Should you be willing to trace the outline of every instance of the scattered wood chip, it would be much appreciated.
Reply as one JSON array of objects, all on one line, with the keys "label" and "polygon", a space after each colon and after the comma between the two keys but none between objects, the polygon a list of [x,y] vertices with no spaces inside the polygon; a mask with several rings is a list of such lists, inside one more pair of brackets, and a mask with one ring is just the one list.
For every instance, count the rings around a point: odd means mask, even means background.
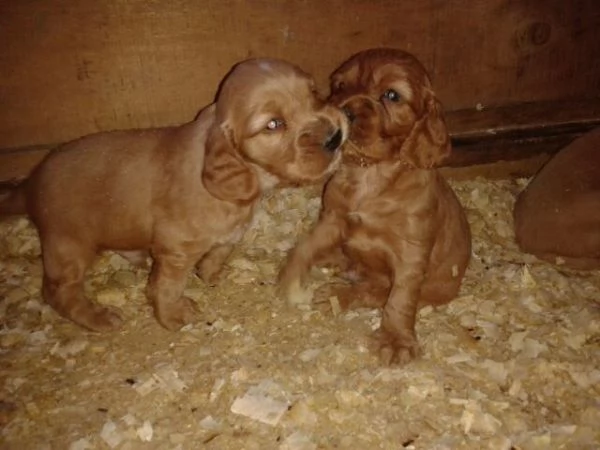
[{"label": "scattered wood chip", "polygon": [[153,428],[151,424],[148,420],[145,420],[142,425],[142,426],[136,429],[136,431],[137,435],[142,442],[148,442],[152,441],[153,435]]},{"label": "scattered wood chip", "polygon": [[341,311],[341,307],[337,296],[332,296],[328,298],[331,306],[332,313],[334,317],[339,315]]},{"label": "scattered wood chip", "polygon": [[280,446],[280,450],[315,450],[318,446],[312,441],[310,436],[300,431],[296,431],[287,437]]},{"label": "scattered wood chip", "polygon": [[321,353],[322,349],[318,348],[314,348],[312,349],[308,349],[299,354],[299,359],[304,362],[308,362],[313,360],[317,358]]},{"label": "scattered wood chip", "polygon": [[168,363],[164,363],[156,366],[153,374],[142,383],[135,383],[133,386],[137,393],[143,397],[158,389],[165,391],[170,396],[181,393],[187,389],[187,385],[180,379],[176,370]]},{"label": "scattered wood chip", "polygon": [[187,385],[180,379],[177,371],[170,364],[167,363],[156,366],[154,375],[157,377],[169,392],[181,393],[187,389]]},{"label": "scattered wood chip", "polygon": [[223,378],[218,378],[213,384],[213,386],[211,391],[209,395],[209,400],[211,403],[215,401],[218,397],[220,393],[226,382],[227,381]]},{"label": "scattered wood chip", "polygon": [[205,417],[199,422],[199,425],[203,428],[207,430],[216,430],[220,428],[220,422],[219,422],[210,415],[209,415]]},{"label": "scattered wood chip", "polygon": [[496,417],[486,412],[482,411],[481,406],[473,401],[469,401],[465,407],[460,421],[463,427],[464,434],[472,434],[492,436],[496,435],[502,424]]},{"label": "scattered wood chip", "polygon": [[89,345],[89,341],[82,339],[75,339],[62,344],[58,342],[54,345],[50,351],[50,354],[58,356],[66,360],[68,357],[76,355],[84,350]]},{"label": "scattered wood chip", "polygon": [[267,394],[273,390],[273,382],[266,380],[257,386],[252,387],[241,397],[236,398],[231,407],[232,412],[272,426],[276,425],[287,411],[289,406],[288,402],[277,400]]},{"label": "scattered wood chip", "polygon": [[69,449],[70,450],[88,450],[93,448],[88,438],[82,438],[70,444]]},{"label": "scattered wood chip", "polygon": [[117,425],[111,421],[107,421],[103,426],[100,435],[101,439],[111,448],[115,448],[124,440],[123,433],[119,431]]},{"label": "scattered wood chip", "polygon": [[131,427],[136,425],[138,422],[135,416],[129,413],[128,413],[122,417],[121,418],[122,421],[127,425]]}]

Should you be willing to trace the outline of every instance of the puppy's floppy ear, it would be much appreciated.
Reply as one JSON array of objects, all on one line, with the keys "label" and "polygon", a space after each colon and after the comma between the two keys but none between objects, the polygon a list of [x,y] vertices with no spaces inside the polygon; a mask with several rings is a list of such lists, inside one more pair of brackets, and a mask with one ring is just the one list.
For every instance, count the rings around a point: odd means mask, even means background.
[{"label": "puppy's floppy ear", "polygon": [[249,203],[259,195],[258,181],[255,175],[235,149],[235,138],[227,125],[213,124],[208,132],[202,177],[204,185],[211,194],[221,200],[237,203]]},{"label": "puppy's floppy ear", "polygon": [[402,146],[401,155],[409,162],[415,166],[421,168],[431,168],[439,165],[451,154],[451,145],[444,118],[442,105],[432,92],[428,91],[425,98],[424,105],[424,111],[421,118],[415,123],[408,137]]}]

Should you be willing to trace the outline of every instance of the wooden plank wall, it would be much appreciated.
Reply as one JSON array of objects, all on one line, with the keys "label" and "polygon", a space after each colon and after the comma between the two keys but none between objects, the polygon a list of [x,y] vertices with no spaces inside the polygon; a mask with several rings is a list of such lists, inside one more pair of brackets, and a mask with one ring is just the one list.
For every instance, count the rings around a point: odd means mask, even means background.
[{"label": "wooden plank wall", "polygon": [[404,0],[202,0],[149,1],[145,0],[4,0],[0,2],[0,162],[0,179],[24,174],[38,157],[26,153],[33,146],[48,146],[99,130],[160,126],[186,121],[213,98],[220,80],[235,62],[253,56],[282,57],[298,64],[315,75],[324,88],[329,73],[350,54],[372,46],[389,46],[407,49],[419,57],[431,73],[437,91],[448,111],[486,109],[526,102],[554,102],[569,99],[600,99],[600,3],[596,0]]}]

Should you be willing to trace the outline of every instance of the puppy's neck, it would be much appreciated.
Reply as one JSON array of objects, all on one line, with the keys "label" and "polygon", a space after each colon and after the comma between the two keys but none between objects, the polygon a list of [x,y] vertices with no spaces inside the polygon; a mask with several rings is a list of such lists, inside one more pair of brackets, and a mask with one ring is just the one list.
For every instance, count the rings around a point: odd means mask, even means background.
[{"label": "puppy's neck", "polygon": [[254,171],[259,183],[260,191],[260,195],[273,189],[281,184],[281,180],[275,175],[269,172],[263,168],[256,164],[251,164],[252,170]]},{"label": "puppy's neck", "polygon": [[385,188],[394,182],[401,173],[413,170],[412,166],[408,166],[402,162],[398,161],[382,161],[363,166],[343,164],[336,177],[339,180],[343,179],[356,186],[364,186],[358,190],[373,193]]},{"label": "puppy's neck", "polygon": [[351,162],[344,160],[342,164],[342,170],[351,175],[357,177],[363,177],[369,174],[373,174],[383,179],[390,179],[394,178],[400,174],[406,172],[416,170],[417,168],[404,159],[399,159],[392,161],[369,161],[362,164],[356,164],[355,161],[351,161]]},{"label": "puppy's neck", "polygon": [[344,149],[342,160],[342,165],[349,167],[366,168],[375,166],[380,167],[378,166],[394,167],[401,170],[411,170],[417,168],[410,162],[402,157],[392,160],[380,160],[365,155],[349,147]]}]

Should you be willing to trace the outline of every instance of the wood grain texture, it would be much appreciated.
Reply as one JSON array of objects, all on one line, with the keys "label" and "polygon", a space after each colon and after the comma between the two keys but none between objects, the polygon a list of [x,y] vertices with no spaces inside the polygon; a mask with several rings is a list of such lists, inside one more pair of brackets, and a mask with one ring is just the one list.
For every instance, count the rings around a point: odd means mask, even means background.
[{"label": "wood grain texture", "polygon": [[510,161],[533,157],[539,154],[551,155],[585,133],[600,126],[600,98],[591,98],[586,100],[575,100],[536,102],[504,106],[479,111],[471,109],[451,112],[447,116],[447,123],[452,137],[453,149],[452,155],[446,163],[447,166],[458,167],[501,161]]},{"label": "wood grain texture", "polygon": [[213,0],[175,0],[167,2],[140,0],[5,0],[0,3],[0,149],[63,142],[85,134],[101,130],[157,126],[185,122],[214,97],[220,80],[235,62],[253,56],[282,57],[298,64],[315,75],[323,87],[330,72],[350,54],[371,46],[394,46],[414,52],[431,72],[435,87],[447,110],[467,109],[479,104],[489,107],[516,103],[600,96],[600,3],[595,0],[523,0],[455,1],[335,0],[271,1]]},{"label": "wood grain texture", "polygon": [[467,144],[474,141],[479,142],[485,139],[495,140],[501,137],[539,137],[544,135],[585,131],[600,124],[600,98],[591,98],[583,100],[542,101],[514,104],[479,110],[470,109],[448,112],[447,117],[447,124],[455,144]]}]

